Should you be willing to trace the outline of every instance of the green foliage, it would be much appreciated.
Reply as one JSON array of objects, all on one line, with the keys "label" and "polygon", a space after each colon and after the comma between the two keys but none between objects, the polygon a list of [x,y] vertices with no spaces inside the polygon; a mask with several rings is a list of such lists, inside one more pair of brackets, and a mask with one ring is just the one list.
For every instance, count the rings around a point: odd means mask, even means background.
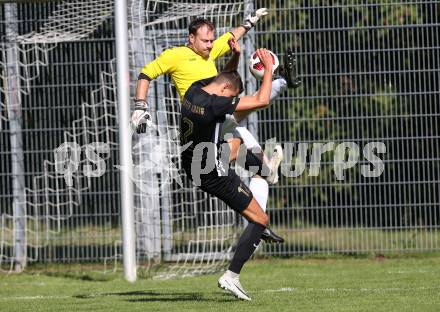
[{"label": "green foliage", "polygon": [[[301,177],[287,179],[289,184],[295,186],[287,202],[300,207],[356,205],[411,205],[416,202],[437,202],[431,190],[417,198],[412,195],[420,191],[407,187],[398,197],[394,189],[383,182],[413,181],[421,178],[409,175],[408,170],[417,170],[421,164],[405,163],[405,159],[418,158],[432,153],[427,148],[434,142],[429,137],[440,135],[433,129],[423,129],[424,120],[414,115],[436,113],[438,100],[438,77],[430,70],[438,67],[435,49],[430,49],[430,40],[427,36],[432,29],[425,25],[438,22],[435,12],[440,10],[440,4],[417,4],[391,3],[387,1],[308,1],[292,0],[282,4],[283,8],[262,21],[258,28],[261,32],[257,38],[257,45],[272,47],[281,57],[286,47],[293,47],[297,54],[303,85],[300,89],[287,93],[294,99],[288,104],[289,132],[287,137],[277,138],[285,142],[310,142],[309,157],[312,143],[340,142],[353,142],[359,145],[361,154],[360,161],[365,161],[361,151],[367,143],[378,141],[386,143],[387,153],[379,157],[386,161],[385,173],[379,178],[369,180],[361,175],[359,164],[345,172],[346,179],[342,182],[336,179],[333,167],[334,152],[325,153],[321,160],[323,164],[318,177],[309,177],[307,168]],[[414,224],[420,221],[427,222],[427,216],[412,212],[413,218],[406,224]],[[270,120],[283,119],[274,108],[266,118]],[[366,184],[381,181],[381,186],[370,187]],[[437,180],[437,174],[430,172],[429,180]],[[278,125],[274,125],[273,133],[277,133]],[[411,150],[421,151],[416,156]],[[414,137],[421,138],[416,141],[409,139]],[[392,194],[387,198],[382,195]],[[371,222],[367,217],[364,222]]]}]

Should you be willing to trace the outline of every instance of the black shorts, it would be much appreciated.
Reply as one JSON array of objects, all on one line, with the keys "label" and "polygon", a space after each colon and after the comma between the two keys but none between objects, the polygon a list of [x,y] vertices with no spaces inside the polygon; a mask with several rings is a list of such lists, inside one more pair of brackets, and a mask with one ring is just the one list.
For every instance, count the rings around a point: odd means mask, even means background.
[{"label": "black shorts", "polygon": [[[233,169],[228,169],[228,176],[218,176],[215,169],[212,173],[199,176],[201,184],[199,188],[208,193],[215,196],[223,201],[231,208],[237,212],[240,213],[248,207],[253,197],[252,193],[248,186],[243,182]],[[192,175],[188,174],[189,178]]]}]

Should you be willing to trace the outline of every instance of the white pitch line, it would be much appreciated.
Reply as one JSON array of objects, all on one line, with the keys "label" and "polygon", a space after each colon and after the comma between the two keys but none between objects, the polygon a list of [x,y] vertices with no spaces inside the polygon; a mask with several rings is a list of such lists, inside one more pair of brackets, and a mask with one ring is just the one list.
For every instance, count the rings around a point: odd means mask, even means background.
[{"label": "white pitch line", "polygon": [[252,291],[247,291],[250,293],[274,293],[281,292],[279,293],[286,292],[387,292],[410,291],[433,290],[439,290],[440,287],[426,287],[404,288],[301,288],[283,287],[278,289],[272,289]]},{"label": "white pitch line", "polygon": [[72,298],[72,296],[17,296],[13,297],[0,297],[0,300],[19,300],[17,301],[24,300],[41,300],[41,299],[45,300],[47,299],[51,300],[63,299]]},{"label": "white pitch line", "polygon": [[386,272],[389,274],[437,274],[440,272],[436,271],[420,270],[407,271],[403,270],[402,270],[390,270]]},{"label": "white pitch line", "polygon": [[285,287],[277,289],[272,289],[256,291],[248,291],[251,293],[258,293],[265,292],[263,293],[270,292],[268,293],[275,292],[293,292],[297,291],[297,289],[289,287]]}]

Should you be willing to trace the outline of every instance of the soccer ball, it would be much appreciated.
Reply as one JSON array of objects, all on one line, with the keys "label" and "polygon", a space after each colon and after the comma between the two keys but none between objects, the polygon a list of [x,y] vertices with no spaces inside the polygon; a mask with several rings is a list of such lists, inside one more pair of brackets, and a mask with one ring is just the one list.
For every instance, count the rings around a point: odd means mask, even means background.
[{"label": "soccer ball", "polygon": [[[250,57],[248,63],[250,71],[255,78],[259,80],[261,80],[263,76],[264,72],[264,68],[263,64],[260,60],[255,51]],[[272,57],[273,63],[273,72],[276,70],[279,65],[279,61],[277,56],[272,51],[268,50]]]}]

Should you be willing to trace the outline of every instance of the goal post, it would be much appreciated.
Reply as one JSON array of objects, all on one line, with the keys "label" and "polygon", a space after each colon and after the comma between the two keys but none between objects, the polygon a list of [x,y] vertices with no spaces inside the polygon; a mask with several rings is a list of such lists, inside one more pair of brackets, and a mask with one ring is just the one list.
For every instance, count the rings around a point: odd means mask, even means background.
[{"label": "goal post", "polygon": [[17,4],[13,3],[5,4],[5,34],[9,41],[6,45],[6,79],[7,83],[6,96],[6,100],[8,111],[11,151],[12,175],[13,203],[14,239],[14,268],[16,272],[21,272],[26,265],[26,210],[25,195],[24,170],[23,139],[22,131],[23,117],[20,96],[20,81],[17,69],[18,58],[16,38],[18,34],[17,13]]},{"label": "goal post", "polygon": [[120,164],[125,170],[120,170],[121,196],[122,234],[123,244],[123,259],[124,275],[125,279],[131,282],[136,281],[136,254],[135,245],[133,192],[132,177],[133,165],[131,153],[132,149],[132,141],[129,121],[130,119],[130,96],[129,92],[130,88],[130,80],[128,60],[128,45],[127,16],[127,0],[119,0],[115,2],[115,23],[117,66],[117,98],[119,117],[118,121],[120,149],[119,148],[120,160]]},{"label": "goal post", "polygon": [[[148,101],[153,121],[158,127],[140,136],[133,135],[139,148],[133,151],[134,169],[141,174],[133,173],[139,180],[135,188],[135,219],[137,258],[138,266],[145,266],[157,277],[169,278],[175,276],[184,276],[218,271],[223,269],[231,256],[238,228],[236,214],[220,201],[195,188],[182,171],[179,159],[180,151],[179,132],[180,100],[172,86],[169,77],[161,76],[151,82],[148,94]],[[130,59],[132,78],[132,86],[134,86],[140,69],[167,48],[187,44],[188,32],[187,28],[191,20],[197,17],[204,17],[211,20],[216,26],[216,35],[218,36],[238,26],[242,20],[245,8],[249,6],[250,1],[227,2],[223,1],[210,2],[197,0],[180,2],[163,0],[132,0],[129,11],[130,39]],[[244,73],[246,53],[243,52],[239,72]],[[168,263],[164,271],[156,271],[157,264]],[[181,174],[183,184],[177,185],[175,173]],[[146,192],[139,192],[138,184],[148,186]],[[227,55],[220,62],[226,62]]]}]

